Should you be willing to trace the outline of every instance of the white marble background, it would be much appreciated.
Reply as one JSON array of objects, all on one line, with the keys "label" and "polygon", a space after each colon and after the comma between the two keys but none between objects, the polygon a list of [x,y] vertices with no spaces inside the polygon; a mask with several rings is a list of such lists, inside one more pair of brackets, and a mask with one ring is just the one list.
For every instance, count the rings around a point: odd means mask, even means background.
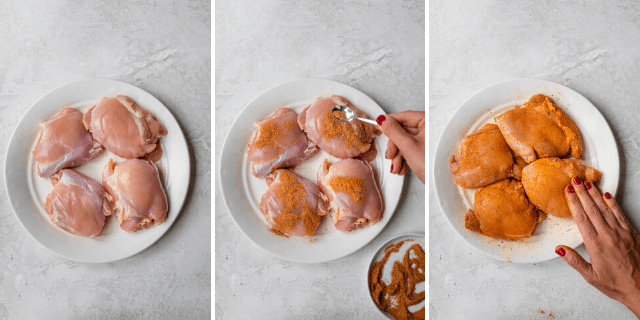
[{"label": "white marble background", "polygon": [[211,4],[207,1],[159,1],[152,4],[142,1],[126,1],[5,0],[0,2],[0,151],[0,167],[4,168],[4,157],[12,131],[29,106],[45,93],[62,84],[80,79],[97,77],[115,79],[135,85],[149,92],[163,102],[179,122],[188,141],[192,165],[190,190],[180,216],[167,233],[153,246],[137,255],[119,262],[103,264],[85,264],[68,261],[49,252],[34,241],[19,224],[8,202],[4,181],[4,169],[0,171],[0,290],[0,319],[209,319],[211,314],[211,217],[210,213],[211,127]]},{"label": "white marble background", "polygon": [[[621,156],[621,177],[617,199],[636,228],[640,228],[640,185],[633,182],[640,175],[640,134],[638,127],[640,120],[640,74],[638,68],[640,61],[640,3],[631,1],[487,1],[435,0],[430,2],[430,133],[429,137],[431,160],[443,128],[457,107],[472,94],[492,83],[515,77],[530,77],[550,80],[567,86],[581,93],[601,111],[613,129]],[[634,319],[633,315],[621,304],[610,299],[589,285],[572,269],[560,259],[528,265],[511,264],[494,260],[477,252],[456,235],[445,219],[431,188],[430,195],[430,319]],[[582,245],[578,252],[587,254]]]},{"label": "white marble background", "polygon": [[[215,100],[215,152],[218,159],[229,128],[244,106],[263,91],[279,83],[300,78],[323,78],[345,83],[362,91],[375,100],[388,113],[411,109],[425,110],[425,53],[424,49],[425,7],[422,1],[379,0],[375,1],[280,1],[220,0],[216,2],[215,40],[216,65]],[[406,180],[406,188],[395,215],[380,235],[358,252],[334,262],[310,265],[287,262],[266,253],[251,243],[236,226],[228,212],[221,195],[219,181],[215,181],[215,251],[216,255],[215,278],[215,312],[218,319],[383,319],[369,298],[366,281],[368,263],[378,247],[393,236],[410,232],[424,232],[425,214],[425,186],[411,173]]]}]

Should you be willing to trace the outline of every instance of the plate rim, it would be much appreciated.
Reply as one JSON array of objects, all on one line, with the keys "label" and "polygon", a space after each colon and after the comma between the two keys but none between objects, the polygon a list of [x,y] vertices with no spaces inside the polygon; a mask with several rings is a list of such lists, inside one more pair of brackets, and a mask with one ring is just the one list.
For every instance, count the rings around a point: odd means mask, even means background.
[{"label": "plate rim", "polygon": [[[349,85],[336,81],[326,79],[305,77],[282,82],[272,86],[266,89],[249,101],[242,109],[231,125],[225,137],[220,155],[218,172],[218,179],[224,204],[234,223],[245,237],[252,243],[265,252],[280,259],[297,263],[308,264],[323,263],[338,260],[350,255],[362,249],[379,235],[389,223],[397,208],[399,202],[403,195],[406,182],[406,176],[400,176],[399,180],[402,184],[400,187],[401,190],[389,219],[385,221],[381,221],[376,224],[381,224],[380,229],[367,241],[358,247],[350,251],[347,251],[335,257],[328,259],[321,259],[310,261],[303,259],[298,259],[282,255],[280,253],[271,251],[247,234],[249,232],[239,223],[230,210],[228,191],[224,188],[222,188],[224,175],[222,174],[223,166],[222,164],[225,152],[229,147],[230,142],[229,137],[234,126],[240,121],[240,117],[247,109],[251,105],[263,97],[268,95],[271,91],[297,83],[314,82],[318,83],[321,82],[331,85],[343,86],[355,91],[372,101],[386,115],[386,111],[372,98],[360,90]],[[377,181],[379,188],[382,189],[382,185]],[[385,212],[388,205],[385,201]]]},{"label": "plate rim", "polygon": [[150,247],[163,237],[175,222],[180,214],[184,205],[191,186],[191,156],[189,151],[186,155],[188,160],[185,166],[188,173],[186,180],[186,187],[180,196],[181,201],[177,207],[175,218],[170,221],[166,221],[168,224],[155,238],[129,254],[119,257],[103,259],[84,259],[68,255],[62,252],[54,250],[53,247],[37,238],[32,231],[25,224],[25,222],[17,212],[10,190],[8,178],[9,164],[8,158],[20,126],[25,120],[27,115],[39,104],[51,95],[58,91],[68,87],[72,88],[82,83],[102,82],[115,84],[121,86],[129,87],[140,92],[157,101],[167,112],[177,124],[178,133],[188,152],[188,144],[186,138],[179,123],[171,111],[156,97],[147,91],[139,87],[129,83],[117,80],[106,78],[84,78],[61,84],[48,91],[34,101],[22,115],[14,128],[8,143],[4,158],[4,183],[10,206],[19,223],[34,241],[52,253],[65,259],[77,262],[91,264],[97,264],[114,262],[126,259],[136,255]]},{"label": "plate rim", "polygon": [[[613,138],[614,142],[616,162],[618,169],[618,173],[615,182],[615,189],[613,193],[615,197],[620,181],[620,150],[611,126],[600,110],[588,99],[578,92],[564,85],[545,79],[517,77],[503,80],[490,84],[475,92],[461,103],[451,115],[439,136],[438,140],[432,161],[433,165],[431,169],[431,173],[433,177],[432,181],[435,185],[436,172],[437,168],[436,161],[444,150],[443,142],[446,131],[457,113],[461,111],[463,107],[471,101],[487,91],[514,82],[536,81],[542,84],[544,83],[557,86],[582,98],[590,104],[597,112],[597,114],[606,125],[606,128]],[[454,227],[455,222],[445,212],[443,205],[442,195],[438,188],[434,187],[436,198],[440,209],[446,220],[458,236],[468,245],[477,251],[492,258],[505,262],[523,264],[538,263],[552,260],[560,257],[550,255],[543,259],[532,261],[510,261],[503,258],[484,251],[475,245]],[[581,237],[575,246],[569,246],[574,249],[585,243]]]}]

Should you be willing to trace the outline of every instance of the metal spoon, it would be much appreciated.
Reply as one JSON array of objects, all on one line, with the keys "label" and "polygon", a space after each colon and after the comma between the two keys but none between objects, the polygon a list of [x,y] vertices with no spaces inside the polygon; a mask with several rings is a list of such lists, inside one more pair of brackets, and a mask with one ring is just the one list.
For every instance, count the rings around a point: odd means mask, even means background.
[{"label": "metal spoon", "polygon": [[[377,123],[373,120],[368,119],[359,117],[356,117],[352,109],[347,106],[341,106],[337,105],[333,107],[331,112],[334,117],[340,121],[345,122],[350,122],[354,120],[355,119],[357,119],[361,121],[375,125],[377,125]],[[334,111],[338,111],[343,113],[345,115],[346,119],[340,119],[333,114]]]}]

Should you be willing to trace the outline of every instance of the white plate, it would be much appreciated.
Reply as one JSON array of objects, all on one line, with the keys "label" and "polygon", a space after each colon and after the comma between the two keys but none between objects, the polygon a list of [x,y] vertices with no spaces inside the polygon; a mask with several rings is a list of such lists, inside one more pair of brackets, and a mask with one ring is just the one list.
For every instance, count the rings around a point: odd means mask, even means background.
[{"label": "white plate", "polygon": [[518,78],[496,83],[481,90],[466,100],[454,114],[442,133],[437,147],[433,164],[433,172],[436,195],[443,213],[455,231],[468,243],[481,252],[497,259],[517,263],[531,263],[549,260],[558,257],[554,250],[556,246],[562,244],[575,248],[584,242],[573,220],[558,218],[551,216],[537,227],[532,237],[518,241],[501,240],[484,236],[464,228],[464,215],[468,208],[472,208],[474,189],[465,190],[456,185],[448,167],[448,159],[457,152],[457,148],[463,138],[478,129],[486,123],[495,123],[492,118],[517,105],[521,105],[533,95],[540,93],[550,96],[555,103],[572,118],[579,129],[584,142],[583,161],[603,173],[603,177],[598,186],[604,191],[616,195],[620,171],[620,164],[617,145],[610,127],[598,109],[579,93],[564,86],[546,80]]},{"label": "white plate", "polygon": [[[374,119],[381,114],[386,114],[374,101],[363,93],[344,84],[322,79],[302,79],[281,84],[265,91],[248,104],[235,121],[230,129],[223,146],[220,162],[220,183],[225,204],[233,219],[243,233],[255,244],[262,249],[280,258],[295,262],[312,263],[325,262],[343,257],[356,251],[367,244],[381,231],[391,218],[401,195],[404,177],[390,174],[391,161],[383,158],[388,139],[383,135],[376,138],[377,156],[371,163],[382,187],[382,192],[385,209],[382,220],[375,224],[352,232],[340,232],[335,229],[330,217],[325,218],[319,228],[316,236],[307,239],[293,236],[289,238],[280,237],[269,232],[265,219],[258,206],[261,197],[267,189],[265,179],[255,178],[251,173],[251,163],[247,157],[246,149],[254,129],[254,124],[263,119],[279,107],[289,107],[299,113],[302,109],[310,104],[316,97],[337,94],[343,96]],[[332,163],[338,160],[321,150],[315,157],[298,165],[294,171],[316,183],[316,170],[325,157]]]},{"label": "white plate", "polygon": [[[414,240],[419,243],[422,247],[423,251],[427,252],[425,245],[425,235],[421,234],[415,234],[411,233],[394,237],[383,244],[379,248],[373,256],[369,265],[367,269],[366,278],[367,290],[369,291],[370,301],[376,308],[380,313],[388,319],[394,319],[391,315],[380,309],[373,299],[370,289],[371,287],[369,281],[369,275],[371,267],[374,263],[379,261],[383,259],[385,254],[384,250],[389,246],[400,242],[406,240]],[[417,288],[418,292],[426,290],[425,285],[426,282],[423,282],[421,288],[418,284]],[[425,300],[420,304],[424,306]],[[423,272],[427,272],[424,269]]]},{"label": "white plate", "polygon": [[[32,105],[19,122],[10,140],[5,162],[5,184],[10,203],[19,221],[28,233],[40,244],[51,251],[67,259],[80,262],[101,263],[116,261],[135,255],[153,244],[166,232],[176,219],[184,202],[189,184],[190,174],[189,153],[185,138],[176,120],[162,103],[150,94],[130,84],[108,79],[88,79],[65,84],[47,93]],[[39,130],[39,123],[48,119],[65,107],[74,107],[84,113],[103,96],[113,96],[121,94],[131,97],[136,103],[150,112],[167,128],[168,134],[160,140],[164,153],[157,163],[169,201],[168,219],[163,223],[135,233],[122,231],[115,216],[107,217],[107,221],[101,235],[93,239],[74,235],[66,232],[52,224],[44,208],[46,197],[53,188],[49,179],[40,178],[36,172],[36,163],[32,156]],[[106,150],[100,157],[74,169],[100,182],[102,169],[110,157],[117,163],[124,160]]]}]

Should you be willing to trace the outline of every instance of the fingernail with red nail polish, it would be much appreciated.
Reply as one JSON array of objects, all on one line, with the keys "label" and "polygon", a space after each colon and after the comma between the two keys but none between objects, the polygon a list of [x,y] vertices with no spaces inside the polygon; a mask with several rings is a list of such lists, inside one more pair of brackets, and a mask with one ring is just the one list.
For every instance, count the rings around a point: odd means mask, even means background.
[{"label": "fingernail with red nail polish", "polygon": [[393,163],[391,166],[390,172],[393,173]]},{"label": "fingernail with red nail polish", "polygon": [[575,177],[573,180],[574,184],[578,185],[581,184],[581,179],[579,177]]},{"label": "fingernail with red nail polish", "polygon": [[382,125],[382,124],[386,119],[387,118],[383,115],[381,115],[376,118],[376,121],[378,125]]},{"label": "fingernail with red nail polish", "polygon": [[612,196],[611,195],[609,192],[606,192],[604,195],[605,199],[611,199]]},{"label": "fingernail with red nail polish", "polygon": [[574,193],[575,191],[573,187],[574,186],[568,186],[568,192],[570,193]]},{"label": "fingernail with red nail polish", "polygon": [[590,190],[591,188],[591,184],[588,182],[586,182],[584,183],[587,190]]},{"label": "fingernail with red nail polish", "polygon": [[566,252],[564,248],[557,248],[555,252],[560,256],[563,257],[566,255]]}]

